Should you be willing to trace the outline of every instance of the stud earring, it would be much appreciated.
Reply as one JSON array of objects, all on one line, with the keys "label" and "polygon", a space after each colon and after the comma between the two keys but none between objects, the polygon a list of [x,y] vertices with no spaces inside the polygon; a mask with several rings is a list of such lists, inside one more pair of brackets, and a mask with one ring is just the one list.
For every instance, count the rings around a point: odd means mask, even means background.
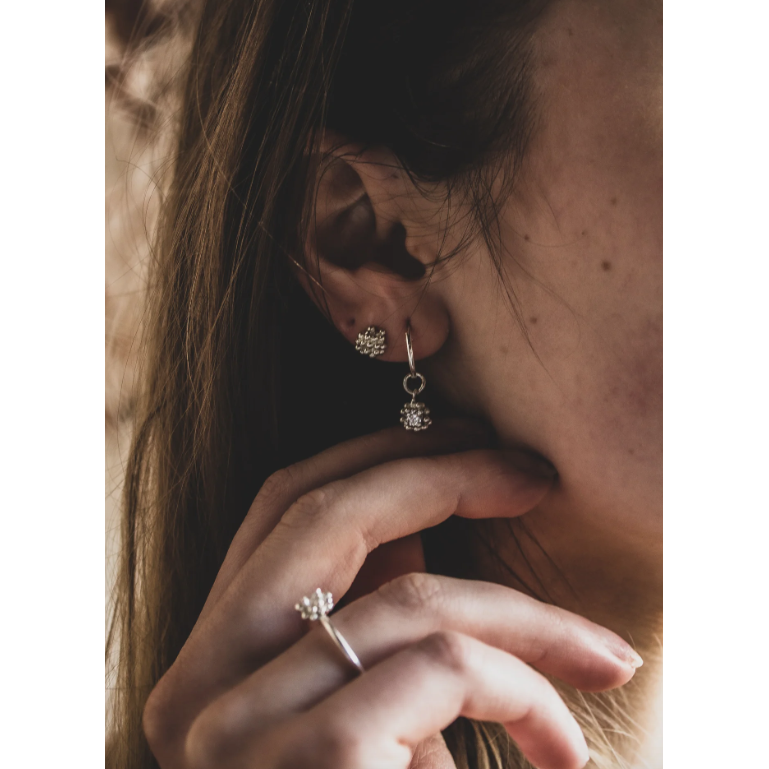
[{"label": "stud earring", "polygon": [[[430,416],[430,410],[423,403],[416,401],[416,396],[422,392],[427,384],[424,376],[416,371],[413,349],[411,339],[411,328],[407,321],[406,342],[409,366],[409,373],[403,378],[403,388],[411,397],[411,401],[405,404],[401,410],[401,416],[400,421],[406,430],[419,431],[427,429],[432,423]],[[412,389],[408,386],[412,380],[419,380],[418,386]]]},{"label": "stud earring", "polygon": [[360,353],[364,355],[368,355],[372,359],[384,353],[386,348],[386,333],[384,329],[379,329],[373,326],[370,326],[362,332],[358,334],[355,345],[355,349]]}]

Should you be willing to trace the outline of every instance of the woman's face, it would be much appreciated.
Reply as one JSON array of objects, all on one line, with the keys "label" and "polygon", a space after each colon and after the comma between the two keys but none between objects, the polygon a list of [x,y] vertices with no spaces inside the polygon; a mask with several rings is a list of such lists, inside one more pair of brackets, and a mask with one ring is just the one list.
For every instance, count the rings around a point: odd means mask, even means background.
[{"label": "woman's face", "polygon": [[503,444],[526,444],[550,459],[559,471],[560,483],[528,521],[548,551],[585,593],[610,574],[620,602],[642,601],[661,579],[662,405],[662,105],[661,7],[638,1],[592,3],[570,0],[557,5],[544,20],[537,37],[536,83],[541,115],[517,193],[503,207],[504,266],[523,325],[513,315],[489,256],[479,248],[436,283],[452,319],[449,340],[429,364],[431,382],[463,409],[492,423]]},{"label": "woman's face", "polygon": [[[493,426],[503,446],[525,445],[547,457],[559,471],[559,483],[525,522],[581,595],[616,618],[618,611],[655,611],[661,598],[661,306],[662,256],[661,9],[643,0],[563,0],[550,7],[535,34],[534,97],[539,117],[515,192],[501,208],[503,282],[481,238],[452,259],[438,262],[426,287],[366,261],[368,253],[386,257],[395,223],[404,231],[406,255],[430,265],[440,253],[442,210],[432,197],[420,194],[386,151],[342,152],[324,176],[318,196],[317,230],[307,247],[318,255],[333,321],[351,342],[368,324],[387,328],[387,360],[406,360],[402,329],[412,323],[415,350],[430,387],[439,388],[459,411],[479,416]],[[522,565],[502,520],[494,540],[517,572]],[[362,256],[359,266],[350,266],[340,255]],[[505,284],[513,291],[517,316],[505,293]]]}]

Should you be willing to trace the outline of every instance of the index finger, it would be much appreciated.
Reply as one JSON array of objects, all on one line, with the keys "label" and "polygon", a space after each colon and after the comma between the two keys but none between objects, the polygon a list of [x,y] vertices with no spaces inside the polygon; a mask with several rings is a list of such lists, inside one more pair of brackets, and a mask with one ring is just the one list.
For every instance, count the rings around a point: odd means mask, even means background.
[{"label": "index finger", "polygon": [[344,442],[273,474],[261,488],[232,542],[200,617],[206,616],[256,549],[270,533],[289,507],[300,497],[314,489],[355,474],[371,467],[401,458],[427,456],[439,453],[457,452],[489,445],[492,437],[489,429],[479,422],[466,419],[446,419],[434,424],[429,431],[417,434],[411,433],[400,427],[389,428]]},{"label": "index finger", "polygon": [[[520,470],[502,451],[478,450],[455,454],[395,460],[311,491],[293,504],[238,575],[220,602],[221,611],[212,616],[208,632],[230,635],[231,649],[248,649],[250,658],[268,659],[302,634],[302,624],[293,608],[297,600],[319,587],[332,592],[337,599],[345,594],[369,552],[381,544],[438,524],[453,515],[474,518],[515,517],[531,510],[551,488],[553,479]],[[238,625],[239,637],[232,637],[232,629]]]},{"label": "index finger", "polygon": [[234,579],[206,619],[197,625],[175,664],[179,695],[184,703],[194,703],[199,708],[219,696],[241,678],[273,658],[303,635],[304,625],[293,605],[319,586],[339,597],[345,594],[369,552],[382,543],[408,535],[437,524],[454,514],[475,518],[508,517],[524,514],[537,504],[552,486],[553,478],[533,475],[531,466],[522,471],[503,451],[476,450],[454,454],[394,460],[315,489],[296,501]]}]

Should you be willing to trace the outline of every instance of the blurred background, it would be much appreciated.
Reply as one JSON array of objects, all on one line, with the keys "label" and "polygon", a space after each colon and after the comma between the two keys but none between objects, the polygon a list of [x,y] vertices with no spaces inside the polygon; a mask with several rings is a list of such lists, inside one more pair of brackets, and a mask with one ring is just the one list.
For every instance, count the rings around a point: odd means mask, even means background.
[{"label": "blurred background", "polygon": [[106,387],[105,396],[106,490],[106,587],[108,623],[119,542],[119,505],[125,459],[130,441],[139,362],[138,349],[142,328],[143,297],[146,271],[167,171],[172,160],[171,151],[181,73],[199,0],[106,0],[105,13],[106,163],[105,236]]}]

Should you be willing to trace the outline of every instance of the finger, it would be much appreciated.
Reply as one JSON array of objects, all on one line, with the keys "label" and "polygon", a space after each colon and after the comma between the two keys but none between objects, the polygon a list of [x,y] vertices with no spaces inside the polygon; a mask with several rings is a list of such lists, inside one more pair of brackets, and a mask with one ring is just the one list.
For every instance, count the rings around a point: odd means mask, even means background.
[{"label": "finger", "polygon": [[[244,748],[242,743],[238,744],[234,738],[229,724],[218,713],[211,716],[210,711],[202,717],[197,719],[190,732],[185,743],[184,753],[197,766],[233,767],[253,766],[253,759],[243,761]],[[409,769],[456,769],[455,763],[441,733],[436,733],[419,743],[415,749]],[[259,756],[259,767],[290,766],[319,768],[323,766],[332,766],[337,769],[336,765],[325,763],[323,757],[316,756],[310,763],[286,764],[281,756],[281,728],[273,732],[254,752]],[[355,769],[365,769],[368,765],[355,766]]]},{"label": "finger", "polygon": [[[333,615],[333,624],[352,647],[366,670],[436,632],[459,632],[507,652],[542,671],[585,691],[600,691],[625,684],[634,674],[634,651],[618,635],[571,612],[542,603],[506,587],[491,583],[460,580],[428,574],[409,574]],[[218,704],[227,711],[232,735],[239,731],[242,740],[258,723],[263,729],[297,712],[309,709],[349,682],[356,672],[322,627],[316,629],[223,696]]]},{"label": "finger", "polygon": [[251,657],[269,658],[301,636],[303,626],[293,606],[300,597],[321,585],[339,598],[344,595],[369,552],[382,543],[397,539],[437,524],[454,514],[469,517],[510,517],[523,514],[536,505],[550,489],[552,479],[536,477],[515,467],[501,452],[485,450],[427,458],[415,458],[387,463],[318,489],[297,500],[238,575],[221,602],[221,611],[211,618],[217,633],[230,633],[238,627],[233,615],[240,617],[240,637],[230,637],[235,649],[248,648]]},{"label": "finger", "polygon": [[311,744],[315,755],[327,757],[319,766],[333,766],[337,769],[376,767],[380,769],[407,769],[417,745],[448,725],[459,716],[502,723],[528,759],[540,769],[581,769],[589,758],[584,738],[578,725],[550,683],[518,659],[472,638],[455,633],[437,633],[387,659],[294,721],[287,733],[287,765],[302,765],[303,754]]},{"label": "finger", "polygon": [[346,592],[369,551],[383,543],[437,524],[454,513],[474,517],[498,517],[518,515],[530,510],[548,491],[552,481],[520,470],[500,451],[471,451],[458,454],[397,460],[322,487],[299,499],[243,567],[209,616],[200,622],[167,675],[181,702],[178,708],[180,721],[232,687],[241,679],[283,651],[304,634],[304,624],[293,607],[299,598],[321,584],[339,598]]},{"label": "finger", "polygon": [[[313,457],[279,471],[270,477],[259,492],[231,544],[226,557],[200,616],[204,617],[220,597],[257,547],[272,530],[285,512],[298,498],[312,490],[337,480],[348,477],[376,465],[403,458],[461,451],[490,445],[491,433],[482,423],[464,419],[442,420],[425,433],[415,434],[398,427],[389,428],[370,435],[363,436],[332,447]],[[520,453],[525,460],[526,452]]]}]

